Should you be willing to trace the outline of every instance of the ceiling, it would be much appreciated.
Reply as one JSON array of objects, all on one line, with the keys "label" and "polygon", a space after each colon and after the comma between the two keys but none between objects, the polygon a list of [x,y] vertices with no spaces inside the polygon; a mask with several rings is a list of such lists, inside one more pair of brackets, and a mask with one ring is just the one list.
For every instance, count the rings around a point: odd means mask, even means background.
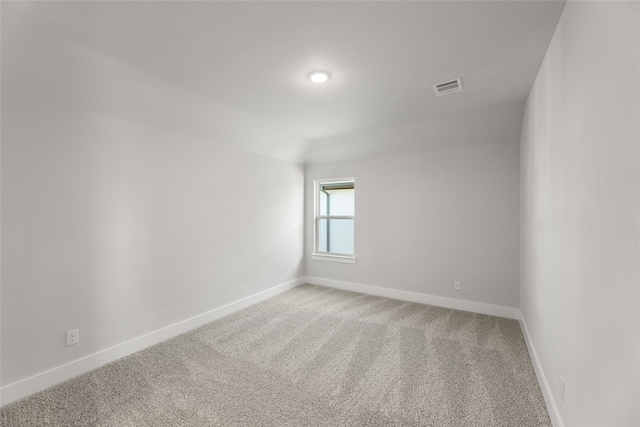
[{"label": "ceiling", "polygon": [[[47,2],[9,16],[25,25],[48,26],[55,33],[100,54],[225,107],[259,120],[265,126],[291,136],[291,145],[304,141],[306,149],[293,155],[274,156],[290,161],[315,162],[498,142],[518,142],[523,107],[563,9],[564,1],[334,2],[273,2]],[[460,77],[465,91],[437,98],[431,85]],[[329,82],[319,86],[306,79],[309,72],[320,68],[333,74]]]}]

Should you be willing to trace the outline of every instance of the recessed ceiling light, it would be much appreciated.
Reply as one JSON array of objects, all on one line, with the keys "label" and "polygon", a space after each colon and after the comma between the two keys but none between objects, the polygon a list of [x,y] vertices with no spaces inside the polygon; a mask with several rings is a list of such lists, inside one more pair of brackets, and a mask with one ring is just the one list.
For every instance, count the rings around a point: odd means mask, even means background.
[{"label": "recessed ceiling light", "polygon": [[308,77],[312,82],[317,83],[322,83],[326,82],[330,79],[330,75],[328,72],[324,71],[315,71],[311,73],[310,73]]}]

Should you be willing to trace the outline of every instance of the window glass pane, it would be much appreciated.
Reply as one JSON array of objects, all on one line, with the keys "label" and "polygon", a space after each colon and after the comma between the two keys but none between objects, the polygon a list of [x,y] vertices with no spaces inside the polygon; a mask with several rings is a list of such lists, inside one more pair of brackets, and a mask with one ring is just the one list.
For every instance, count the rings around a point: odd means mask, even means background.
[{"label": "window glass pane", "polygon": [[319,196],[319,204],[320,202],[319,210],[319,214],[322,215],[328,215],[327,208],[327,203],[329,195],[328,193],[324,191],[320,191]]},{"label": "window glass pane", "polygon": [[[354,188],[348,189],[336,189],[324,190],[329,194],[326,202],[328,213],[328,215],[354,215]],[[320,215],[323,215],[322,210]]]},{"label": "window glass pane", "polygon": [[354,219],[322,219],[318,221],[318,251],[336,254],[354,255]]},{"label": "window glass pane", "polygon": [[317,251],[322,252],[328,252],[327,245],[328,241],[327,226],[327,220],[322,219],[318,221],[317,228]]}]

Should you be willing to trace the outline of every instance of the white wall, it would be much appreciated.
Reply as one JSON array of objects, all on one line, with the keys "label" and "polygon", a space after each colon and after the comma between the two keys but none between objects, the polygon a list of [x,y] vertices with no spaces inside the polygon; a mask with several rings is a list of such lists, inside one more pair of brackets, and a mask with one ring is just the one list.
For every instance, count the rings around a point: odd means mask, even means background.
[{"label": "white wall", "polygon": [[[294,279],[293,265],[303,266],[303,167],[294,164],[230,148],[225,136],[236,128],[240,146],[267,145],[274,132],[246,115],[237,121],[220,106],[208,109],[208,103],[181,89],[77,45],[43,26],[21,26],[20,14],[6,15],[13,10],[3,3],[2,68],[2,308],[2,385],[6,385]],[[193,121],[226,122],[218,139],[202,137],[147,124],[160,122],[174,111]],[[79,327],[81,343],[65,347],[65,331]]]},{"label": "white wall", "polygon": [[[491,144],[486,145],[320,165],[308,165],[306,171],[306,274],[310,276],[436,296],[454,298],[508,307],[518,307],[518,223],[519,149],[517,144]],[[310,259],[313,249],[313,183],[315,179],[344,177],[355,176],[356,193],[355,249],[357,264],[343,264]],[[462,282],[462,292],[454,292],[452,283],[457,280]]]},{"label": "white wall", "polygon": [[[639,42],[640,3],[636,2],[568,2],[528,100],[522,134],[521,243],[521,311],[544,377],[543,386],[552,414],[567,426],[636,426],[640,424],[639,365],[639,287],[639,202],[640,89]],[[560,397],[559,376],[566,380],[565,402]]]}]

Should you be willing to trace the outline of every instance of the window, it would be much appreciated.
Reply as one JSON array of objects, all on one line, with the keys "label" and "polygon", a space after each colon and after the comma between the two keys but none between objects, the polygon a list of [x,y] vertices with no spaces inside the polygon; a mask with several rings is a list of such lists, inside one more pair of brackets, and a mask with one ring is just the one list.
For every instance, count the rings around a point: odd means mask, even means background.
[{"label": "window", "polygon": [[315,219],[314,223],[315,239],[315,248],[312,259],[352,263],[355,263],[354,236],[355,214],[355,185],[354,178],[342,178],[338,179],[315,180]]}]

